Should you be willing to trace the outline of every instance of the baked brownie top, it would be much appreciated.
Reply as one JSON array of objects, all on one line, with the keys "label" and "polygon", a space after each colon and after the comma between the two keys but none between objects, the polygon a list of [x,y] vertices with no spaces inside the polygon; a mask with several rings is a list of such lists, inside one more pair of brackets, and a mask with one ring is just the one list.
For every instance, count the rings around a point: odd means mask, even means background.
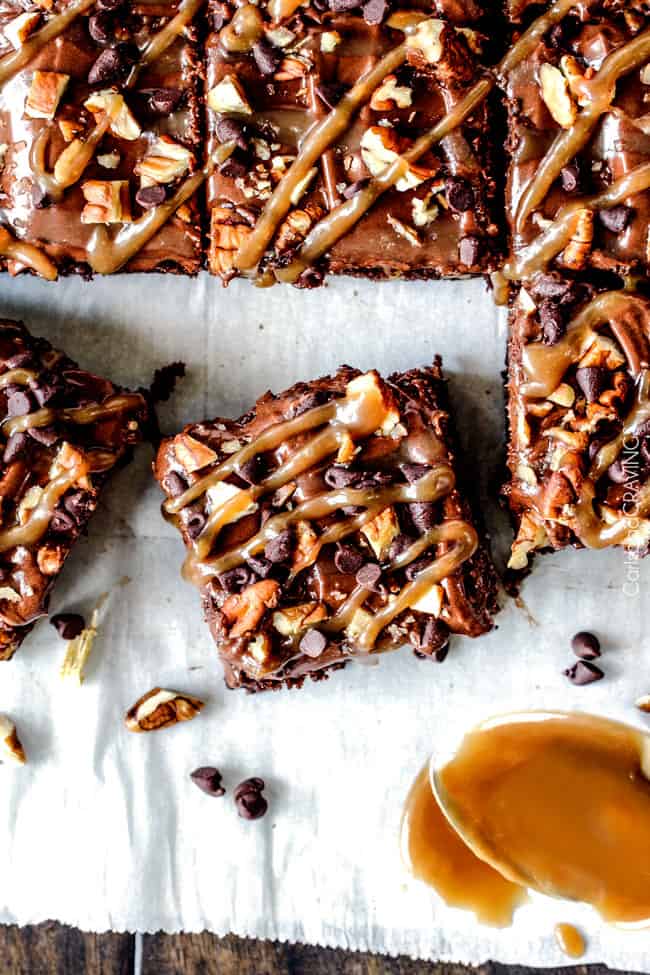
[{"label": "baked brownie top", "polygon": [[[395,274],[437,276],[483,271],[494,264],[498,231],[490,213],[494,190],[488,150],[488,110],[480,98],[459,117],[466,121],[402,167],[397,183],[362,205],[390,164],[417,150],[418,139],[454,111],[481,79],[480,52],[483,36],[473,28],[442,22],[439,12],[472,18],[479,12],[472,6],[414,4],[393,14],[386,0],[303,4],[270,2],[236,9],[215,0],[209,6],[214,29],[207,42],[208,148],[234,140],[236,150],[208,182],[211,215],[210,270],[227,280],[239,271],[251,274],[257,267],[307,287],[319,283],[322,270],[380,276]],[[328,232],[327,245],[301,251],[303,241]]]},{"label": "baked brownie top", "polygon": [[46,612],[48,592],[74,542],[96,506],[99,489],[111,469],[122,460],[129,447],[141,439],[141,426],[147,415],[145,400],[140,394],[124,392],[110,382],[79,368],[74,361],[51,347],[44,339],[32,337],[22,324],[3,320],[0,324],[0,415],[4,418],[0,428],[0,660],[10,657],[31,623]]},{"label": "baked brownie top", "polygon": [[519,523],[510,567],[524,569],[529,551],[550,546],[558,548],[570,543],[596,548],[619,544],[643,554],[650,543],[650,300],[625,290],[603,291],[556,274],[536,276],[519,292],[511,312],[509,400],[510,441],[509,464],[513,480],[505,490]]},{"label": "baked brownie top", "polygon": [[[28,7],[14,0],[5,0],[0,8],[0,84],[2,88],[0,139],[4,151],[0,181],[0,205],[8,228],[15,237],[40,247],[60,271],[79,270],[181,270],[192,274],[200,268],[202,253],[200,216],[197,202],[192,197],[174,212],[167,212],[160,228],[143,232],[141,223],[153,220],[155,207],[166,203],[183,181],[203,164],[197,86],[201,70],[195,24],[202,0],[127,3],[123,0],[70,0],[53,5],[52,0]],[[27,263],[1,245],[0,252],[11,258],[10,270],[19,270]],[[112,246],[113,239],[121,242],[119,249]]]},{"label": "baked brownie top", "polygon": [[188,550],[184,574],[201,587],[207,618],[225,664],[228,684],[257,688],[301,681],[306,673],[318,673],[354,654],[368,654],[399,646],[410,640],[420,653],[431,654],[445,646],[449,631],[475,636],[489,629],[494,600],[494,579],[490,563],[479,543],[469,510],[456,486],[439,365],[393,377],[387,381],[343,366],[335,376],[297,385],[278,396],[264,395],[253,411],[237,421],[223,419],[192,425],[161,445],[154,471],[168,497],[162,509],[181,531]]},{"label": "baked brownie top", "polygon": [[504,78],[508,101],[511,161],[506,190],[506,211],[511,226],[513,258],[506,272],[513,279],[523,279],[552,265],[576,271],[591,269],[648,273],[648,227],[650,212],[650,136],[649,115],[650,83],[650,18],[645,5],[589,3],[582,5],[565,4],[569,13],[540,37],[530,57],[513,67]]}]

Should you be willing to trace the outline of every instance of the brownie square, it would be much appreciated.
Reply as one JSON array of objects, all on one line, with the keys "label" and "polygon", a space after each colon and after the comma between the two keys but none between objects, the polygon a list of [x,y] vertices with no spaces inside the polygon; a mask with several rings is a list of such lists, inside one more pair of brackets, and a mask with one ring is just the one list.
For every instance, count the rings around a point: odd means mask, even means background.
[{"label": "brownie square", "polygon": [[21,322],[0,321],[0,414],[4,417],[1,428],[0,495],[0,660],[9,659],[38,619],[47,613],[49,594],[71,549],[97,505],[99,493],[111,470],[129,458],[130,447],[139,441],[148,410],[141,394],[123,391],[108,380],[85,371],[63,353],[53,349],[46,340],[32,336]]},{"label": "brownie square", "polygon": [[[5,149],[0,177],[0,201],[8,229],[20,240],[37,246],[48,256],[59,272],[104,270],[93,258],[94,242],[104,236],[110,241],[136,227],[136,222],[171,195],[203,161],[198,82],[202,72],[195,13],[186,25],[172,19],[200,6],[167,2],[85,4],[62,32],[39,46],[38,36],[80,0],[55,8],[36,11],[32,33],[27,35],[22,46],[37,45],[24,67],[3,80],[3,106],[0,110],[0,142]],[[175,211],[152,237],[138,247],[124,266],[124,270],[198,272],[202,261],[201,217],[196,195]],[[0,14],[0,78],[15,45],[22,49],[18,36],[25,8],[15,0],[8,0]],[[147,52],[160,43],[168,26],[169,43],[150,60]],[[20,260],[10,259],[7,266],[14,273],[26,266]],[[90,144],[87,164],[79,163]]]},{"label": "brownie square", "polygon": [[[379,196],[360,219],[354,218],[320,258],[308,258],[299,277],[292,265],[303,244],[342,204],[352,205],[367,185],[446,115],[481,78],[480,53],[483,35],[465,24],[481,12],[472,4],[445,4],[425,10],[434,16],[408,39],[405,55],[383,71],[380,67],[402,44],[405,34],[394,25],[422,13],[422,9],[401,11],[391,18],[387,3],[371,0],[362,8],[346,4],[287,5],[290,11],[283,19],[278,2],[261,3],[246,25],[239,10],[230,20],[231,8],[212,0],[210,8],[214,28],[206,45],[208,150],[232,140],[236,150],[211,178],[207,189],[210,224],[209,269],[227,281],[238,273],[258,273],[307,286],[319,284],[325,271],[379,278],[398,276],[424,278],[451,277],[484,271],[494,266],[499,249],[498,230],[492,211],[495,189],[489,150],[490,118],[486,101],[476,106],[465,122],[406,168],[398,182]],[[371,69],[379,74],[336,138],[331,138],[304,177],[292,185],[291,164],[303,153],[306,138],[322,120],[340,110],[341,100]],[[287,196],[283,212],[269,222],[268,244],[256,244],[258,261],[241,255],[260,234],[275,192]],[[436,18],[450,14],[454,24]],[[248,30],[248,44],[240,40]]]},{"label": "brownie square", "polygon": [[180,531],[187,549],[184,574],[199,587],[206,618],[223,664],[227,686],[253,690],[301,685],[307,675],[318,680],[353,657],[368,657],[410,642],[419,656],[443,660],[450,632],[475,637],[490,630],[495,605],[495,574],[466,499],[457,484],[457,456],[450,437],[445,388],[439,358],[431,367],[393,375],[388,380],[344,366],[335,375],[296,385],[279,395],[268,393],[240,420],[219,419],[187,426],[181,433],[162,442],[153,471],[167,496],[162,512]]},{"label": "brownie square", "polygon": [[647,554],[650,538],[650,301],[643,295],[623,290],[605,291],[555,273],[537,276],[520,289],[510,311],[508,386],[509,445],[508,449],[509,483],[503,489],[514,518],[517,533],[510,562],[511,569],[526,569],[529,556],[539,549],[558,549],[568,545],[596,548],[620,545],[638,557]]},{"label": "brownie square", "polygon": [[[511,231],[512,260],[506,272],[511,279],[521,279],[551,267],[576,272],[609,271],[624,275],[648,273],[650,201],[650,128],[648,124],[650,100],[650,16],[643,5],[606,3],[570,6],[568,13],[541,35],[531,55],[508,72],[503,80],[507,97],[510,161],[506,190],[506,212]],[[511,16],[529,18],[520,3],[511,7]]]}]

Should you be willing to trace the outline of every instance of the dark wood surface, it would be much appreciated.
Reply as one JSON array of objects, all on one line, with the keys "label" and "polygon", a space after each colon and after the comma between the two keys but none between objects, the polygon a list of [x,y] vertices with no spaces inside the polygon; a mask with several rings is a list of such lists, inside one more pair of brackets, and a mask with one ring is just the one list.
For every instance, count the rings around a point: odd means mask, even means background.
[{"label": "dark wood surface", "polygon": [[476,969],[456,964],[416,962],[403,957],[392,959],[374,955],[319,948],[305,945],[291,945],[242,939],[231,936],[222,939],[209,934],[168,936],[164,935],[144,935],[137,944],[134,935],[109,933],[100,935],[83,933],[76,929],[50,922],[21,928],[14,926],[0,926],[0,975],[529,975],[536,971],[543,975],[630,975],[633,973],[616,973],[598,965],[538,970],[514,966],[505,966],[489,962]]}]

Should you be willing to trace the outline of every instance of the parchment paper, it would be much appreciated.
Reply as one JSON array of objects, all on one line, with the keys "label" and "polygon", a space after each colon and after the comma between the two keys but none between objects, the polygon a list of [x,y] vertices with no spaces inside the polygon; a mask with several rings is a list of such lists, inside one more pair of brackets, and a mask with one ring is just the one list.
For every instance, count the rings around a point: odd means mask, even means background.
[{"label": "parchment paper", "polygon": [[[225,689],[195,591],[180,579],[181,541],[159,516],[160,494],[149,473],[151,450],[144,446],[107,492],[88,539],[80,542],[53,597],[51,609],[89,612],[102,592],[110,593],[83,688],[63,687],[57,675],[66,646],[43,621],[12,662],[0,665],[0,710],[14,717],[30,759],[25,769],[0,768],[0,921],[25,923],[51,918],[92,930],[211,931],[479,963],[488,958],[531,964],[562,964],[551,930],[557,920],[582,923],[589,940],[588,959],[634,970],[648,967],[648,935],[607,929],[588,908],[538,898],[517,913],[515,926],[502,932],[478,926],[470,914],[446,908],[431,890],[410,879],[399,861],[398,830],[403,801],[412,780],[429,755],[481,719],[510,708],[577,708],[644,723],[632,701],[650,688],[650,657],[646,633],[650,562],[635,581],[621,552],[566,552],[540,559],[524,587],[522,608],[509,601],[494,633],[478,641],[456,640],[444,665],[418,661],[407,651],[385,656],[378,666],[353,666],[303,690],[251,696]],[[225,290],[205,276],[193,281],[152,275],[48,284],[34,280],[1,278],[2,315],[19,317],[88,367],[128,385],[148,384],[153,369],[177,358],[187,362],[189,376],[161,412],[164,430],[210,415],[239,415],[264,390],[321,374],[342,362],[389,371],[429,362],[436,351],[443,353],[463,442],[485,496],[495,493],[503,431],[502,378],[505,329],[482,282],[374,284],[341,279],[312,294],[284,288],[260,291],[240,282]],[[185,690],[209,701],[197,721],[140,737],[122,725],[123,711],[155,684]],[[573,688],[560,673],[571,661],[570,636],[584,627],[600,634],[607,679],[587,687]],[[264,776],[271,807],[266,818],[252,824],[236,817],[231,790],[243,777]],[[208,798],[192,785],[187,774],[201,763],[220,767],[229,791],[223,799]],[[508,527],[491,500],[487,515],[500,551],[508,544]]]}]

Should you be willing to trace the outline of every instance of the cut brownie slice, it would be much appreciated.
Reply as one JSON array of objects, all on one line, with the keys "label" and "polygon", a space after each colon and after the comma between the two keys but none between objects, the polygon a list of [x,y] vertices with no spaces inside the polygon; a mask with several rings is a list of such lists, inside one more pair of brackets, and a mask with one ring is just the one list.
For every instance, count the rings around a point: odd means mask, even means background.
[{"label": "cut brownie slice", "polygon": [[538,549],[560,548],[568,544],[597,548],[620,545],[639,555],[646,555],[650,541],[650,300],[625,290],[599,291],[556,274],[536,276],[518,295],[511,310],[508,381],[510,438],[508,457],[511,479],[504,490],[518,527],[510,564],[512,569],[526,568],[528,555]]},{"label": "cut brownie slice", "polygon": [[0,497],[1,507],[0,540],[0,659],[10,659],[37,619],[46,614],[49,593],[74,542],[84,529],[97,504],[99,492],[110,471],[124,460],[131,445],[141,438],[141,424],[148,414],[142,395],[122,391],[109,381],[82,370],[70,358],[52,348],[46,340],[31,336],[20,322],[0,321],[0,413],[4,418],[1,429]]},{"label": "cut brownie slice", "polygon": [[[512,258],[506,272],[511,279],[524,279],[551,266],[574,271],[597,269],[623,273],[647,273],[649,264],[650,178],[650,126],[648,110],[650,95],[650,17],[645,5],[609,3],[578,5],[561,0],[550,9],[564,9],[565,17],[548,19],[548,12],[537,21],[537,42],[529,56],[504,73],[503,81],[507,95],[511,159],[506,192],[506,210],[512,233]],[[514,4],[514,17],[521,13],[521,4]]]},{"label": "cut brownie slice", "polygon": [[180,529],[188,551],[184,572],[200,588],[205,614],[223,662],[228,686],[253,690],[301,684],[307,674],[318,679],[353,656],[372,655],[411,642],[418,654],[443,659],[450,631],[475,637],[489,630],[495,605],[495,573],[471,519],[470,509],[455,480],[456,458],[449,439],[445,392],[439,359],[433,366],[384,379],[343,366],[335,376],[300,384],[277,396],[268,393],[239,421],[223,419],[191,425],[161,444],[154,471],[167,497],[162,510]]},{"label": "cut brownie slice", "polygon": [[[114,270],[198,272],[202,259],[201,220],[196,196],[179,203],[175,192],[202,163],[201,129],[197,87],[201,70],[195,21],[202,1],[92,4],[89,0],[71,0],[54,9],[29,11],[17,0],[8,0],[0,14],[0,79],[3,89],[3,106],[0,110],[0,142],[5,150],[0,178],[1,205],[8,230],[21,242],[37,247],[56,271],[109,272]],[[42,262],[26,259],[2,233],[0,249],[13,273],[28,266],[43,273]]]},{"label": "cut brownie slice", "polygon": [[[374,277],[445,277],[485,271],[495,265],[498,231],[491,212],[495,189],[489,157],[489,114],[484,98],[490,86],[478,62],[482,35],[470,27],[458,27],[414,9],[391,14],[383,0],[369,0],[362,9],[346,3],[303,5],[270,2],[239,8],[229,20],[230,6],[212,0],[211,11],[215,28],[207,44],[208,148],[231,142],[236,149],[209,181],[210,240],[209,267],[226,281],[237,273],[256,273],[313,287],[326,271]],[[456,20],[477,15],[475,4],[440,4]],[[426,151],[418,150],[419,140],[456,112],[446,134],[440,130]],[[380,184],[390,164],[396,167],[393,183]]]}]

